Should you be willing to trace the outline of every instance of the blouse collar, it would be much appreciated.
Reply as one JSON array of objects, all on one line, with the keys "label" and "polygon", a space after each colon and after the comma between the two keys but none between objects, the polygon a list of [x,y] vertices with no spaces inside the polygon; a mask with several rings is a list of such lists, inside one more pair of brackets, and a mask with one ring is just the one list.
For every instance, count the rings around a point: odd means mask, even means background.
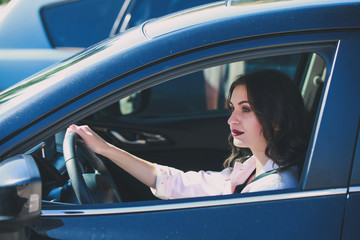
[{"label": "blouse collar", "polygon": [[[251,157],[244,162],[245,163],[235,162],[235,163],[230,176],[232,184],[232,186],[235,186],[244,183],[256,168],[256,161],[254,156],[251,156]],[[266,172],[279,168],[277,164],[276,165],[272,159],[269,159],[263,167],[258,174],[259,175]]]}]

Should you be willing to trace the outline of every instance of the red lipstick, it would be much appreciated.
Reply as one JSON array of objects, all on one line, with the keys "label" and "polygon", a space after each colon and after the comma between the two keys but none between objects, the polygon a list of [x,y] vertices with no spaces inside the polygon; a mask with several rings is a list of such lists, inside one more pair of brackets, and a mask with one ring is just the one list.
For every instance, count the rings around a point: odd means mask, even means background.
[{"label": "red lipstick", "polygon": [[232,136],[237,137],[235,136],[239,136],[245,133],[243,132],[238,130],[232,129],[231,132]]}]

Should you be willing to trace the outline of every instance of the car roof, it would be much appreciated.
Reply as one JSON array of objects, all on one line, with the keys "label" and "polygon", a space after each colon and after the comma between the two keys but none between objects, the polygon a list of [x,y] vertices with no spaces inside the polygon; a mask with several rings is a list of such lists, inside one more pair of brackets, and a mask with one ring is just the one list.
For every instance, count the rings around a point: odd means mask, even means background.
[{"label": "car roof", "polygon": [[[352,5],[355,12],[358,7],[354,4],[360,1],[322,0],[252,0],[231,0],[224,3],[210,4],[201,8],[194,8],[191,10],[184,11],[164,17],[153,23],[149,22],[143,27],[145,35],[150,38],[154,38],[168,33],[180,29],[198,25],[204,23],[226,18],[238,17],[242,17],[243,21],[242,27],[247,28],[251,24],[251,29],[255,30],[257,34],[262,31],[268,31],[277,32],[297,29],[301,30],[320,29],[342,27],[350,27],[350,23],[355,27],[359,26],[358,21],[346,17],[357,17],[351,14],[345,17],[346,14],[340,10],[332,13],[332,18],[327,14],[331,11],[343,5]],[[278,24],[272,24],[272,19],[279,20],[284,17],[288,21],[280,22],[275,22]],[[315,19],[312,16],[316,13],[320,13],[319,17]],[[274,17],[275,14],[279,14],[279,18]],[[260,20],[266,18],[265,22]],[[268,20],[271,23],[266,23]]]},{"label": "car roof", "polygon": [[[20,83],[0,94],[0,129],[0,156],[13,147],[25,140],[23,138],[13,139],[19,134],[77,99],[106,86],[120,75],[130,74],[133,69],[140,69],[166,57],[173,56],[199,48],[206,48],[207,45],[238,40],[242,38],[257,37],[269,34],[314,31],[328,31],[359,28],[359,1],[306,1],[278,1],[271,3],[263,0],[258,2],[250,1],[229,1],[210,4],[168,15],[159,19],[146,22],[141,26],[137,27],[115,37],[104,41]],[[311,16],[322,16],[317,19]]]}]

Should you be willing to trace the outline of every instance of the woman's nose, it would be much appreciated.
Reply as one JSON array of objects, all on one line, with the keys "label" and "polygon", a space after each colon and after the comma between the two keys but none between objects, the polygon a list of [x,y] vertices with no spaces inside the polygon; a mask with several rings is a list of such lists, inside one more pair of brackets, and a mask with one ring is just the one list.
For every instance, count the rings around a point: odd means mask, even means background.
[{"label": "woman's nose", "polygon": [[229,125],[231,125],[239,123],[239,120],[235,112],[236,111],[233,111],[228,119],[228,121],[227,121]]}]

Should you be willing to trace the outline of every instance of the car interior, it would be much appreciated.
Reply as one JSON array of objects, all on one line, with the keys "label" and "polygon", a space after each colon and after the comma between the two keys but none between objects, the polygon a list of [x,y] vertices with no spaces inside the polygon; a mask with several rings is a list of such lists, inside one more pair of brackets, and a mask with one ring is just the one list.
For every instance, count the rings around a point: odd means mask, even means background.
[{"label": "car interior", "polygon": [[[107,141],[139,157],[158,164],[170,166],[186,171],[191,170],[206,170],[221,171],[223,167],[223,162],[231,152],[227,140],[230,131],[226,121],[229,116],[226,105],[227,92],[231,83],[238,75],[262,69],[276,69],[284,72],[298,85],[303,97],[305,105],[312,117],[312,122],[315,119],[325,80],[327,76],[326,64],[320,54],[312,52],[297,53],[254,58],[213,66],[177,77],[171,80],[132,94],[93,114],[75,123],[79,125],[87,124],[103,138]],[[149,188],[144,185],[107,159],[89,152],[80,139],[76,138],[64,141],[65,129],[28,151],[35,159],[39,167],[43,184],[43,204],[75,204],[88,203],[78,199],[74,193],[74,181],[78,181],[79,176],[73,177],[64,159],[69,157],[64,153],[69,147],[73,153],[70,158],[76,159],[79,173],[74,175],[83,175],[85,184],[93,196],[103,196],[94,198],[93,203],[131,202],[136,201],[156,200]]]}]

